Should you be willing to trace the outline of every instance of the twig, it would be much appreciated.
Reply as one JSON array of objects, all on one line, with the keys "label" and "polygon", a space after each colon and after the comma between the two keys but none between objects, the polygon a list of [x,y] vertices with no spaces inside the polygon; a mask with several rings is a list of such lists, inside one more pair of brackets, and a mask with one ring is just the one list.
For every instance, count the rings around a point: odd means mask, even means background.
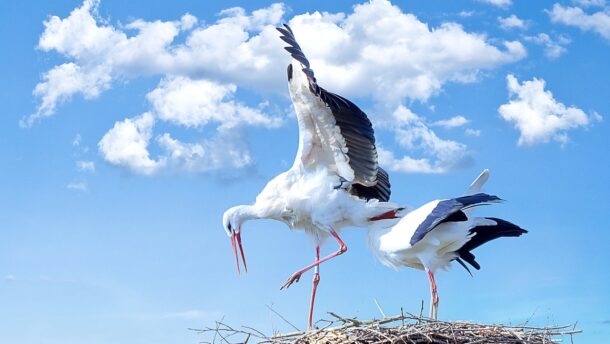
[{"label": "twig", "polygon": [[301,330],[294,325],[285,318],[271,307],[272,306],[266,305],[267,308],[279,317],[284,321],[291,326],[297,331],[301,332]]},{"label": "twig", "polygon": [[376,298],[374,298],[374,301],[383,318],[386,318],[387,317],[382,308],[378,302]]}]

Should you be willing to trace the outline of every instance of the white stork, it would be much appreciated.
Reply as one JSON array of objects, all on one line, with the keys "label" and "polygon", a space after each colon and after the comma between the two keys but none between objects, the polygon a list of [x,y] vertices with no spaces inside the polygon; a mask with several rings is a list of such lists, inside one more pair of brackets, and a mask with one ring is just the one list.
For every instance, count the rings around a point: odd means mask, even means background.
[{"label": "white stork", "polygon": [[[388,202],[390,194],[390,185],[387,173],[378,166],[374,133],[371,123],[364,112],[350,101],[318,86],[309,62],[298,44],[290,27],[284,24],[284,28],[277,28],[282,38],[289,46],[285,48],[293,58],[287,69],[289,90],[298,121],[299,137],[298,150],[292,168],[270,180],[251,205],[241,205],[231,208],[224,213],[223,220],[224,228],[231,239],[237,266],[239,272],[238,246],[242,257],[244,268],[247,270],[242,248],[240,231],[244,222],[253,219],[272,219],[284,222],[292,229],[301,229],[314,238],[316,258],[313,263],[295,272],[283,285],[283,289],[298,281],[303,273],[311,269],[315,269],[310,305],[308,325],[311,329],[316,290],[320,279],[319,270],[320,264],[345,252],[348,248],[337,233],[343,227],[367,227],[371,221],[395,217],[397,208]],[[339,245],[339,250],[320,259],[320,246],[327,237],[333,237]]]},{"label": "white stork", "polygon": [[518,226],[502,219],[490,217],[473,217],[470,213],[471,208],[481,205],[500,202],[501,198],[479,192],[489,175],[486,169],[472,184],[465,196],[451,199],[432,201],[406,214],[392,226],[379,222],[370,226],[368,234],[369,244],[374,254],[384,265],[397,269],[402,266],[423,270],[427,273],[430,286],[430,318],[437,318],[439,300],[434,275],[438,269],[446,269],[454,259],[470,273],[465,261],[477,270],[481,267],[475,260],[472,250],[492,240],[502,237],[517,237],[528,232]]}]

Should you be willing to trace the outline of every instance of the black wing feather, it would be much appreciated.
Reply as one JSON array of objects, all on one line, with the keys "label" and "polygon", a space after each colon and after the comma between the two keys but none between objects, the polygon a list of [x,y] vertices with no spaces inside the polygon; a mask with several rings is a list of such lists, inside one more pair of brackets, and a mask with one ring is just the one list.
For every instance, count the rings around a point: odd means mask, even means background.
[{"label": "black wing feather", "polygon": [[421,224],[420,224],[411,238],[410,243],[412,246],[419,242],[423,237],[437,226],[455,213],[463,209],[492,202],[502,201],[499,197],[482,193],[479,193],[471,195],[440,201],[437,205]]},{"label": "black wing feather", "polygon": [[328,91],[318,86],[313,71],[310,67],[310,64],[298,43],[290,27],[284,23],[284,28],[276,28],[283,35],[279,38],[291,46],[285,47],[292,57],[305,66],[302,70],[308,77],[310,91],[320,98],[330,109],[340,130],[345,140],[350,167],[354,170],[355,178],[354,183],[362,184],[368,186],[374,186],[378,173],[378,155],[376,150],[374,132],[372,125],[366,114],[351,101]]},{"label": "black wing feather", "polygon": [[[527,231],[514,224],[502,219],[490,217],[486,219],[496,222],[496,225],[487,225],[477,226],[469,230],[473,235],[469,241],[457,251],[458,257],[456,260],[462,259],[478,270],[480,269],[480,265],[475,261],[475,255],[470,251],[490,241],[503,237],[518,237],[528,232]],[[470,272],[462,262],[461,264]]]},{"label": "black wing feather", "polygon": [[350,192],[354,195],[360,198],[367,200],[376,199],[382,202],[386,202],[389,201],[391,193],[391,187],[388,174],[385,170],[380,167],[378,167],[377,182],[374,186],[368,187],[363,185],[357,184],[353,184]]}]

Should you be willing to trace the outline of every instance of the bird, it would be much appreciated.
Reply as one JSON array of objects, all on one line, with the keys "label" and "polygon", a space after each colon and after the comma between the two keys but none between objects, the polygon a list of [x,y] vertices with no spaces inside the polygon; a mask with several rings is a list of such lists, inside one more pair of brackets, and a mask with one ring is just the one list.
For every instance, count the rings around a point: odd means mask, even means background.
[{"label": "bird", "polygon": [[[367,115],[357,106],[348,99],[328,91],[318,85],[309,61],[299,45],[291,28],[285,24],[277,28],[281,39],[289,45],[285,48],[293,58],[287,69],[288,88],[297,118],[299,133],[298,148],[294,162],[290,169],[276,176],[268,182],[252,204],[232,207],[223,214],[223,227],[230,238],[238,271],[240,266],[238,255],[239,248],[244,270],[248,271],[241,241],[241,227],[247,220],[262,219],[271,219],[283,222],[291,229],[304,230],[315,242],[315,261],[292,274],[280,289],[287,288],[300,279],[303,273],[313,268],[314,273],[308,318],[308,329],[312,328],[313,311],[317,287],[320,280],[319,265],[347,251],[347,246],[338,234],[341,229],[347,227],[367,227],[368,223],[396,217],[401,208],[389,201],[391,187],[388,173],[379,166],[373,127]],[[332,237],[340,247],[334,252],[320,259],[320,247],[325,240]]]},{"label": "bird", "polygon": [[503,219],[492,217],[474,217],[471,213],[474,207],[487,204],[497,203],[503,201],[498,196],[479,192],[489,177],[489,170],[484,170],[471,185],[464,196],[448,199],[431,201],[416,209],[401,215],[396,219],[374,223],[369,226],[368,243],[375,256],[382,264],[395,269],[405,266],[425,271],[428,277],[430,289],[430,318],[437,319],[439,298],[434,275],[440,269],[447,269],[452,261],[456,261],[472,275],[466,263],[479,271],[480,266],[472,252],[475,248],[500,237],[518,237],[528,232],[516,225]]}]

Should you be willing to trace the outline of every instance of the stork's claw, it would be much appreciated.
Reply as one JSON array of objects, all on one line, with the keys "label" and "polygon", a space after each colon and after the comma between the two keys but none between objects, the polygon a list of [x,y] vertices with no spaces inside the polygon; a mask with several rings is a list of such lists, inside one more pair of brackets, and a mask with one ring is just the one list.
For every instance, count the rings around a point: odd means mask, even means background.
[{"label": "stork's claw", "polygon": [[293,284],[294,283],[299,281],[302,275],[302,272],[296,272],[288,279],[280,289],[281,290],[287,288]]}]

